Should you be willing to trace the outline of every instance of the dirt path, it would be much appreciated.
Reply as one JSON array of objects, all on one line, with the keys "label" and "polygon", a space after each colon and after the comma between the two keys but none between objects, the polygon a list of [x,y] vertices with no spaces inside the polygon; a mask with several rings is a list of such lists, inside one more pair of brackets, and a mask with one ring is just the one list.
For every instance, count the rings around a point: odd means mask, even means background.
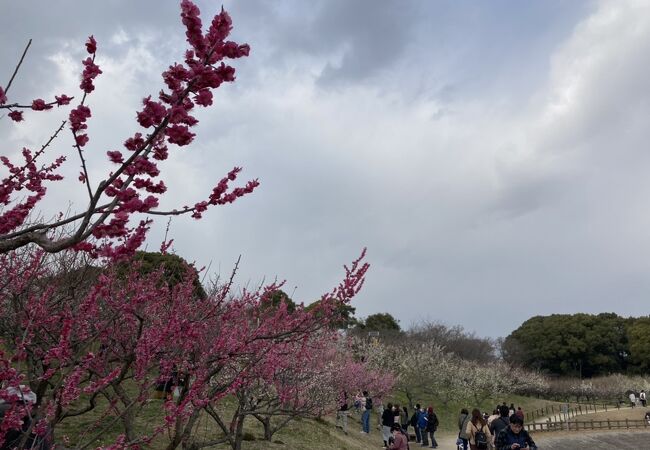
[{"label": "dirt path", "polygon": [[650,449],[650,432],[644,431],[628,431],[624,432],[591,432],[569,433],[547,433],[549,434],[538,433],[533,437],[541,450],[577,450],[575,449],[595,450]]},{"label": "dirt path", "polygon": [[[650,450],[650,432],[644,431],[627,430],[623,432],[569,432],[535,433],[531,435],[541,450],[633,450]],[[447,436],[441,436],[438,440],[440,450],[456,450],[456,437],[449,435]],[[414,450],[421,447],[411,444],[411,449]]]}]

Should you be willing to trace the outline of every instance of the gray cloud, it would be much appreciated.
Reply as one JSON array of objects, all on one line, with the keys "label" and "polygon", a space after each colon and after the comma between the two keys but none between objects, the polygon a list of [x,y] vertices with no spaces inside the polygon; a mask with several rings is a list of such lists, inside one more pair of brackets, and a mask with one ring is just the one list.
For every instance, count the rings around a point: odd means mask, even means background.
[{"label": "gray cloud", "polygon": [[[504,335],[531,315],[579,311],[642,314],[641,303],[649,294],[650,227],[647,134],[650,119],[649,76],[650,11],[644,2],[497,2],[470,4],[346,2],[226,2],[235,22],[234,38],[252,44],[252,57],[236,62],[239,81],[218,91],[214,108],[201,112],[196,146],[174,152],[165,169],[171,173],[166,207],[198,201],[231,166],[244,165],[243,178],[260,178],[262,185],[257,193],[228,207],[209,212],[201,222],[180,218],[172,223],[177,253],[226,274],[240,253],[244,258],[238,282],[286,278],[298,301],[311,301],[339,281],[342,266],[368,245],[372,268],[356,306],[360,315],[387,310],[406,324],[428,318],[461,325],[490,336]],[[1,57],[12,62],[30,32],[37,42],[14,95],[43,92],[42,96],[75,89],[85,36],[93,33],[100,39],[99,63],[106,69],[93,96],[92,160],[100,177],[104,151],[115,147],[135,129],[132,118],[142,96],[160,89],[159,71],[181,54],[183,38],[176,4],[108,2],[91,6],[68,0],[52,11],[35,2],[15,3],[0,20]],[[4,153],[16,151],[26,142],[37,146],[55,121],[56,116],[35,118],[17,127],[0,119]],[[83,206],[83,196],[75,196],[75,162],[65,167],[71,181],[53,191],[52,211],[70,199]],[[155,249],[165,226],[159,223],[148,242]],[[65,151],[69,142],[63,140],[56,150]],[[205,13],[214,6],[201,1]]]}]

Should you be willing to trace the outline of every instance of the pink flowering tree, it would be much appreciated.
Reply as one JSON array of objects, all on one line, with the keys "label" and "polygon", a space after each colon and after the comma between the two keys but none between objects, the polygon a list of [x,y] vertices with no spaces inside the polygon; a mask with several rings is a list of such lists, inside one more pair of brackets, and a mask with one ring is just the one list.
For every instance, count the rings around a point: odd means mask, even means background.
[{"label": "pink flowering tree", "polygon": [[[69,261],[70,257],[81,258],[68,251],[57,257],[58,262],[41,250],[35,255],[28,252],[0,256],[0,270],[6,285],[0,292],[0,313],[3,317],[2,338],[5,351],[0,356],[1,395],[8,395],[9,389],[27,385],[38,401],[27,405],[16,404],[3,423],[4,432],[22,428],[26,414],[31,418],[23,439],[33,434],[45,437],[66,421],[99,408],[102,416],[81,435],[72,437],[76,446],[83,447],[103,436],[118,422],[123,429],[114,445],[121,448],[138,446],[162,439],[169,450],[179,447],[201,448],[222,443],[240,444],[244,414],[236,415],[230,423],[221,422],[218,411],[223,401],[259,380],[271,381],[273,377],[295,367],[295,352],[304,352],[315,337],[326,338],[341,303],[348,303],[361,287],[368,265],[359,259],[350,266],[342,283],[320,300],[318,314],[299,305],[290,313],[284,304],[269,308],[276,285],[234,296],[230,295],[228,284],[216,289],[206,298],[196,295],[195,270],[188,265],[185,278],[173,285],[165,282],[163,269],[144,274],[136,268],[124,275],[117,264],[100,268],[88,265],[88,260]],[[145,431],[136,426],[138,416],[149,410],[152,390],[162,380],[169,380],[173,373],[183,374],[177,378],[178,397],[165,400],[158,421],[153,421]],[[211,417],[225,432],[212,436],[196,435],[197,423],[203,417]],[[284,399],[297,398],[296,388],[308,385],[276,384],[277,394]]]},{"label": "pink flowering tree", "polygon": [[[302,349],[320,333],[333,339],[330,331],[361,287],[368,267],[363,254],[346,271],[343,281],[309,310],[301,304],[289,310],[284,303],[270,307],[277,284],[233,295],[230,282],[214,288],[208,296],[196,296],[196,271],[190,266],[179,282],[169,284],[162,269],[151,272],[139,271],[137,264],[125,273],[123,260],[133,262],[133,254],[144,241],[153,217],[188,214],[199,220],[208,207],[230,203],[253,191],[258,185],[256,179],[234,188],[240,169],[236,167],[222,177],[206,199],[167,212],[157,207],[167,188],[159,164],[177,147],[189,145],[194,138],[195,108],[211,106],[214,88],[234,80],[235,70],[225,61],[249,55],[249,46],[226,40],[232,28],[230,17],[223,10],[213,18],[204,32],[198,9],[190,0],[181,1],[181,15],[189,45],[182,63],[173,63],[162,75],[165,86],[156,97],[146,96],[136,116],[136,130],[121,143],[122,149],[105,149],[112,168],[100,179],[91,179],[85,153],[93,142],[87,131],[93,112],[86,101],[95,89],[95,81],[102,73],[97,43],[92,35],[87,42],[78,95],[23,101],[13,99],[11,89],[29,48],[29,43],[6,85],[0,86],[0,117],[20,123],[32,114],[69,106],[68,120],[59,125],[39,149],[22,149],[21,158],[0,157],[4,172],[0,184],[0,273],[3,279],[0,290],[0,399],[10,404],[0,426],[0,443],[19,432],[9,445],[20,448],[31,447],[34,437],[86,449],[119,423],[121,431],[108,448],[136,448],[161,440],[167,449],[186,448],[197,449],[232,441],[230,429],[243,426],[237,415],[220,436],[196,433],[198,421],[207,416],[216,422],[223,401],[260,380],[270,383],[274,374],[288,373],[295,361],[288,356]],[[79,187],[88,195],[85,208],[50,220],[39,218],[38,209],[50,185],[61,181],[60,168],[72,157],[79,160]],[[157,384],[173,379],[178,396],[165,399],[154,420],[143,429],[136,418],[152,408],[151,391]],[[81,434],[68,440],[56,432],[65,422],[92,411],[101,416]],[[73,154],[50,155],[59,135],[67,128],[74,140]],[[281,399],[298,398],[298,392],[287,384],[273,386]],[[160,250],[166,251],[171,241],[165,241]]]},{"label": "pink flowering tree", "polygon": [[[272,371],[264,370],[252,370],[246,383],[241,383],[236,391],[237,409],[230,415],[230,425],[215,411],[213,415],[224,435],[229,435],[232,448],[238,450],[241,444],[244,420],[249,416],[255,417],[263,427],[265,440],[271,441],[274,434],[286,426],[292,421],[301,418],[316,418],[334,412],[338,407],[343,394],[369,389],[379,397],[389,393],[396,377],[387,369],[371,367],[365,362],[358,359],[351,350],[346,338],[329,329],[323,329],[301,342],[296,342],[284,349],[288,354]],[[340,316],[332,316],[326,320],[331,324],[341,320]]]},{"label": "pink flowering tree", "polygon": [[[199,122],[194,115],[196,107],[210,107],[213,102],[213,91],[222,85],[235,80],[235,70],[225,60],[249,56],[249,46],[226,40],[232,28],[230,16],[223,10],[213,17],[207,31],[203,31],[198,7],[189,0],[182,0],[181,15],[189,45],[182,63],[173,63],[162,75],[165,86],[156,97],[148,96],[143,99],[141,108],[136,114],[136,130],[122,142],[121,149],[109,148],[105,152],[113,168],[100,180],[90,179],[85,153],[92,142],[87,130],[92,111],[86,101],[95,89],[94,81],[102,72],[98,63],[98,47],[94,37],[90,36],[86,44],[87,58],[83,60],[79,95],[73,98],[63,94],[50,101],[39,99],[23,102],[11,99],[10,90],[29,46],[25,50],[8,83],[0,88],[0,112],[7,111],[7,117],[16,122],[26,120],[25,111],[45,112],[55,107],[66,107],[74,102],[67,121],[58,126],[50,139],[37,150],[23,148],[21,161],[12,161],[6,156],[0,157],[6,173],[0,182],[0,204],[4,205],[0,217],[0,254],[9,252],[33,243],[50,254],[70,248],[85,251],[95,257],[112,258],[130,254],[142,244],[153,216],[190,214],[198,220],[209,206],[228,204],[253,191],[259,185],[255,179],[238,188],[230,186],[238,177],[241,168],[235,167],[220,180],[206,199],[168,211],[158,209],[160,197],[165,194],[167,188],[158,163],[167,159],[172,148],[190,145],[195,136],[191,129]],[[63,154],[48,159],[48,151],[66,126],[74,138],[74,155],[80,163],[79,182],[87,196],[87,205],[80,211],[48,221],[41,219],[30,220],[38,204],[45,198],[48,184],[62,180],[58,171],[71,155]]]}]

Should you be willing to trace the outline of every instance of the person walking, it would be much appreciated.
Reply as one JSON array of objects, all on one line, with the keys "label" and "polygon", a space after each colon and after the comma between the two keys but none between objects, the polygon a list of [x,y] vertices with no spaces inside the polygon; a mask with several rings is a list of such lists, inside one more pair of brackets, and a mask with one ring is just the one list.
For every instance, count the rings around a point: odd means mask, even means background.
[{"label": "person walking", "polygon": [[463,450],[468,450],[468,439],[469,437],[467,433],[467,427],[469,422],[471,418],[467,409],[463,407],[460,414],[458,419],[459,435],[458,435],[463,447]]},{"label": "person walking", "polygon": [[537,446],[528,433],[523,427],[523,420],[514,414],[510,419],[510,423],[508,427],[502,430],[496,438],[496,450],[528,449],[533,450],[537,449]]},{"label": "person walking", "polygon": [[517,407],[517,409],[515,413],[518,416],[523,420],[525,416],[524,417],[524,412],[521,407]]},{"label": "person walking", "polygon": [[634,392],[632,392],[629,394],[629,398],[631,405],[631,406],[633,409],[636,405],[636,396]]},{"label": "person walking", "polygon": [[647,404],[646,398],[646,394],[644,390],[641,390],[639,397],[639,398],[641,402],[643,407],[646,407],[646,402]]},{"label": "person walking", "polygon": [[492,420],[489,426],[491,434],[496,438],[502,430],[508,427],[510,422],[509,419],[509,410],[507,406],[503,405],[498,408],[499,415],[496,419]]},{"label": "person walking", "polygon": [[471,419],[467,426],[467,431],[469,443],[471,450],[487,450],[492,441],[492,436],[488,426],[479,409],[475,408],[472,412]]}]

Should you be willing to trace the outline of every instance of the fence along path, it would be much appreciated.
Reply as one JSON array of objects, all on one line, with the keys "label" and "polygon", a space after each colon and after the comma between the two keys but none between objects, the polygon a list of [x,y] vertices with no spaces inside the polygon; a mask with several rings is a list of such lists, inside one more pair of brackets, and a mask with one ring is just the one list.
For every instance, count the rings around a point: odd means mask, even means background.
[{"label": "fence along path", "polygon": [[525,424],[525,428],[530,432],[571,431],[594,430],[610,430],[633,429],[646,429],[650,428],[650,423],[645,420],[632,420],[628,419],[622,420],[614,420],[609,419],[605,420],[577,421],[572,422],[568,421],[559,421],[555,422],[551,421]]},{"label": "fence along path", "polygon": [[600,412],[607,412],[612,410],[631,409],[630,407],[621,407],[620,404],[614,405],[591,403],[577,404],[573,406],[566,405],[550,405],[525,413],[525,422],[529,423],[554,421],[555,422],[568,421],[572,418],[581,415]]}]

